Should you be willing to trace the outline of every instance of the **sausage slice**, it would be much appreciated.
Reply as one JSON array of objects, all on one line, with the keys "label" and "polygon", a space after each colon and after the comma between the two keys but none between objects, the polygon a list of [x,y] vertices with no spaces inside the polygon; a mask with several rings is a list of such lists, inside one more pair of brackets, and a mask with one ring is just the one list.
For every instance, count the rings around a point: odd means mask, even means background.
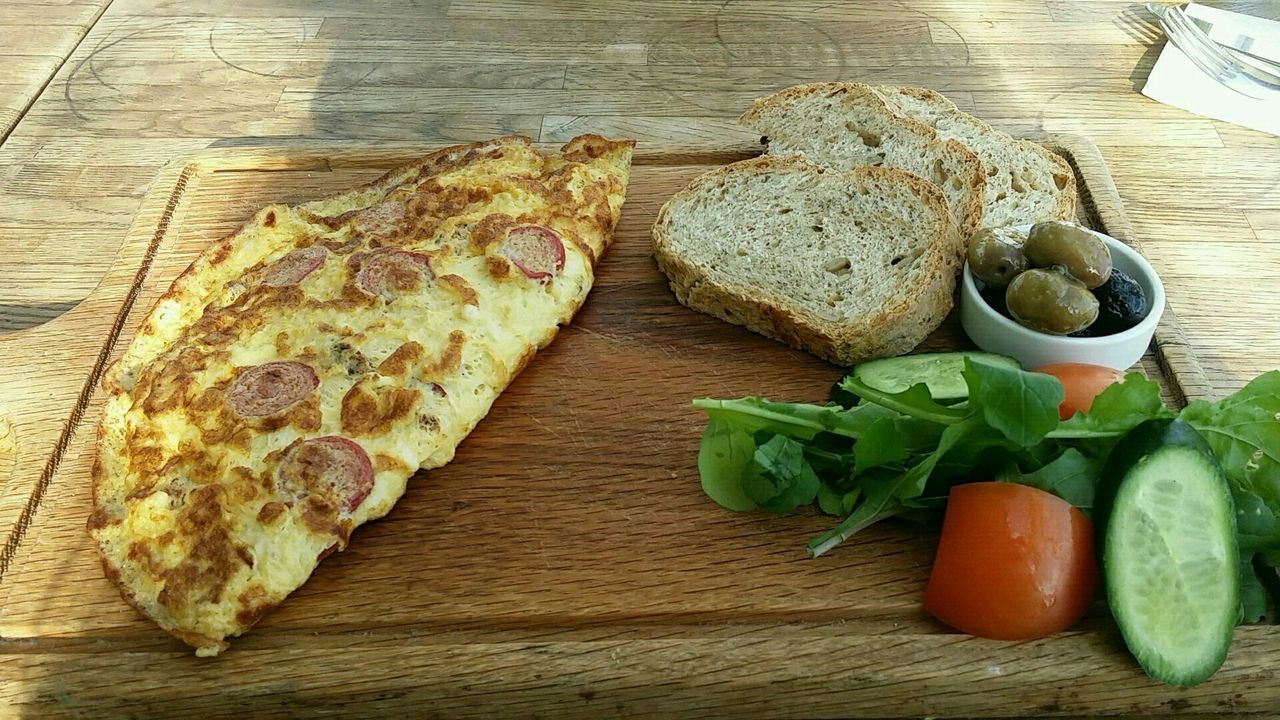
[{"label": "sausage slice", "polygon": [[305,441],[295,446],[284,459],[278,471],[277,482],[282,494],[295,497],[317,496],[331,498],[345,511],[350,512],[359,506],[372,490],[374,482],[374,474],[370,457],[360,445],[342,436],[326,436]]},{"label": "sausage slice", "polygon": [[364,257],[357,275],[357,281],[361,289],[373,295],[379,296],[388,301],[400,294],[417,291],[435,277],[431,269],[428,256],[421,253],[391,249],[382,249],[373,252]]},{"label": "sausage slice", "polygon": [[302,363],[290,361],[276,361],[242,370],[225,393],[225,400],[234,413],[242,417],[260,417],[272,415],[291,407],[309,395],[319,385],[319,378],[311,367]]},{"label": "sausage slice", "polygon": [[564,246],[559,236],[548,228],[536,225],[517,226],[510,231],[501,248],[502,253],[528,277],[532,279],[542,279],[549,278],[557,274],[563,269],[565,258]]},{"label": "sausage slice", "polygon": [[264,285],[278,287],[296,285],[323,264],[327,253],[324,247],[314,245],[308,247],[295,250],[282,257],[269,267],[262,281]]}]

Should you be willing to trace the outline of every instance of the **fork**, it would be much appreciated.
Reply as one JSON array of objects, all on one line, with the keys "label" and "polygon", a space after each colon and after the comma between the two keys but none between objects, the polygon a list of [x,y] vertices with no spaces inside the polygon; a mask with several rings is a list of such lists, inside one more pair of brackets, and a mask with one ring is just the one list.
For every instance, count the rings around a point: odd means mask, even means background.
[{"label": "fork", "polygon": [[1180,8],[1148,3],[1146,9],[1154,15],[1172,43],[1180,50],[1201,70],[1231,90],[1252,98],[1267,100],[1280,100],[1280,76],[1251,64],[1244,63],[1229,55],[1186,17]]},{"label": "fork", "polygon": [[1187,21],[1195,29],[1200,31],[1200,35],[1211,42],[1220,49],[1226,51],[1229,57],[1233,58],[1247,65],[1253,65],[1257,69],[1276,78],[1280,78],[1280,62],[1253,53],[1246,48],[1251,47],[1253,38],[1237,36],[1236,42],[1251,41],[1244,48],[1214,39],[1210,33],[1212,25],[1200,18],[1194,16],[1186,9],[1189,5],[1182,8],[1167,8],[1163,6],[1151,4],[1153,8],[1157,9],[1162,13],[1171,9],[1176,9],[1181,18]]}]

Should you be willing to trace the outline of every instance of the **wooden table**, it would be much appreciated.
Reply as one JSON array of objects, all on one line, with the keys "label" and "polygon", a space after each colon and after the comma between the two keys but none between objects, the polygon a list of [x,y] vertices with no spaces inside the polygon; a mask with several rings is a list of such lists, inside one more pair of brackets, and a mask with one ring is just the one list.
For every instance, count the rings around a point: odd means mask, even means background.
[{"label": "wooden table", "polygon": [[[701,146],[738,142],[748,136],[732,122],[753,98],[792,83],[833,80],[929,85],[1005,130],[1021,134],[1069,132],[1087,135],[1101,148],[1145,250],[1165,280],[1169,296],[1216,392],[1226,393],[1280,363],[1280,329],[1271,292],[1280,284],[1280,139],[1148,101],[1138,92],[1163,44],[1163,36],[1129,0],[928,0],[897,2],[614,0],[337,0],[237,2],[233,0],[52,0],[0,4],[0,330],[17,331],[61,314],[86,297],[109,267],[139,203],[161,165],[209,146],[344,143],[426,146],[514,132],[552,143],[585,131],[634,137],[642,143]],[[0,370],[0,384],[39,379],[39,358],[29,368]],[[1279,18],[1276,2],[1208,3]],[[0,431],[0,475],[6,466]]]},{"label": "wooden table", "polygon": [[[1012,132],[1078,132],[1099,144],[1146,249],[1169,286],[1170,298],[1217,389],[1226,393],[1278,362],[1280,330],[1264,290],[1280,280],[1280,139],[1155,103],[1137,92],[1164,42],[1160,32],[1126,0],[925,0],[899,3],[622,1],[570,0],[394,0],[238,3],[231,0],[113,0],[82,4],[4,3],[0,10],[4,78],[0,83],[0,112],[23,114],[0,150],[0,330],[29,326],[61,313],[86,296],[107,269],[143,193],[164,162],[211,145],[334,141],[439,143],[513,132],[552,142],[585,130],[631,135],[641,142],[703,144],[742,138],[733,121],[751,99],[791,83],[834,79],[921,84],[941,90],[963,107]],[[1258,14],[1280,14],[1275,2],[1218,3]],[[77,46],[75,29],[98,18]]]}]

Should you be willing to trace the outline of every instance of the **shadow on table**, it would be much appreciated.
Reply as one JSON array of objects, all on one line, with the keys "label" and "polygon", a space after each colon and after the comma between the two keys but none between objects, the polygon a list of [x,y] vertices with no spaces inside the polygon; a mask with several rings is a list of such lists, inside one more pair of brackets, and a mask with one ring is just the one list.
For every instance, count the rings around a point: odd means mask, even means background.
[{"label": "shadow on table", "polygon": [[1154,17],[1148,12],[1143,4],[1134,4],[1126,7],[1117,17],[1114,22],[1116,26],[1136,41],[1147,48],[1129,75],[1134,92],[1141,92],[1146,83],[1152,69],[1164,46],[1165,37]]},{"label": "shadow on table", "polygon": [[61,315],[77,306],[80,302],[58,302],[25,304],[0,302],[0,333],[10,332],[40,325]]}]

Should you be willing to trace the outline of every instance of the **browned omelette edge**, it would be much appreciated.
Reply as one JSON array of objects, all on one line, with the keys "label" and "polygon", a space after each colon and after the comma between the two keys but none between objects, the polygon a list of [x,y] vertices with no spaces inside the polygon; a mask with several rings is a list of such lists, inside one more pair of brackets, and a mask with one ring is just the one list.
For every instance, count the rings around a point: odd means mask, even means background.
[{"label": "browned omelette edge", "polygon": [[[72,421],[77,427],[92,396],[94,386],[100,382],[104,393],[111,395],[123,392],[109,372],[115,363],[108,361],[149,271],[155,253],[167,230],[195,163],[184,168],[121,309],[73,411]],[[413,162],[396,167],[374,180],[328,196],[307,200],[300,204],[323,202],[373,191],[383,194],[428,168],[439,174],[471,163],[484,149],[513,141],[538,149],[530,138],[520,135],[507,135],[483,141],[449,146],[428,154]],[[135,596],[121,579],[119,571],[102,552],[95,539],[94,543],[104,575],[119,591],[123,599],[141,615],[172,636],[194,647],[216,645],[224,649],[229,645],[225,640],[165,627],[143,609]],[[178,295],[176,286],[193,271],[200,257],[211,257],[209,267],[220,264],[244,229],[251,223],[251,218],[235,231],[212,243],[176,277],[144,314],[142,323],[146,323],[159,304]],[[583,134],[560,146],[558,153],[568,162],[588,162],[619,146],[635,147],[634,139],[611,140],[595,134]],[[91,471],[91,510],[85,528],[91,531],[100,515],[99,490],[103,476],[101,455],[104,427],[100,419],[95,436],[94,460]],[[37,509],[70,438],[70,432],[65,432],[37,488],[21,517],[31,523],[26,508]],[[599,253],[589,246],[582,247],[594,274],[601,258],[614,241],[615,221],[602,239]],[[500,393],[523,371],[536,354],[536,350],[522,358]],[[537,350],[542,350],[554,340],[560,329],[558,324],[537,342]],[[246,627],[246,632],[279,603],[263,609]],[[571,320],[585,302],[586,297],[569,311]],[[22,539],[16,530],[11,539],[15,549]],[[7,548],[1,560],[8,560],[12,554]]]}]

